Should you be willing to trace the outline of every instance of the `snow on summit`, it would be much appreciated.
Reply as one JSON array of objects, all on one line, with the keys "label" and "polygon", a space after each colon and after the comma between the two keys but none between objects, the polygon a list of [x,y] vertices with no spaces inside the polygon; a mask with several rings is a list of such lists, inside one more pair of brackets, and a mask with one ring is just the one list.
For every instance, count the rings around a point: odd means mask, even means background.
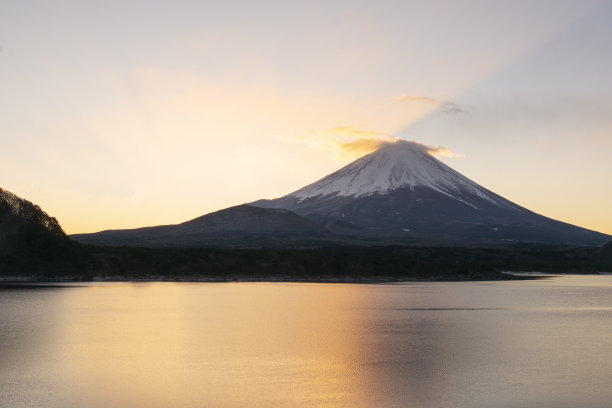
[{"label": "snow on summit", "polygon": [[479,196],[493,202],[499,201],[490,192],[452,169],[437,159],[429,152],[430,148],[417,142],[400,140],[394,143],[386,143],[376,151],[360,158],[328,176],[289,195],[301,200],[313,197],[338,196],[352,196],[356,197],[377,194],[385,194],[400,188],[409,188],[414,191],[418,187],[431,189],[461,201],[457,194],[466,191]]}]

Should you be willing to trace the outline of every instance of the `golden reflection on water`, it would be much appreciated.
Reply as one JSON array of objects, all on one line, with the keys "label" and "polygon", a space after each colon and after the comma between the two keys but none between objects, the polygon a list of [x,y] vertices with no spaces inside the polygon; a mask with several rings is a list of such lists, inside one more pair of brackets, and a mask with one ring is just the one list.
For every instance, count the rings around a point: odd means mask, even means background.
[{"label": "golden reflection on water", "polygon": [[362,290],[339,290],[335,285],[322,285],[313,291],[311,285],[271,284],[166,284],[120,284],[77,292],[84,299],[70,298],[70,305],[96,305],[91,310],[86,307],[66,313],[62,358],[70,367],[70,383],[77,384],[77,403],[96,395],[99,406],[163,407],[172,406],[246,406],[257,400],[263,406],[277,405],[322,406],[357,406],[369,399],[367,371],[360,368],[361,340],[359,322],[343,317],[343,311],[363,306]]},{"label": "golden reflection on water", "polygon": [[241,407],[298,407],[515,408],[529,406],[553,408],[576,406],[605,407],[612,396],[608,381],[612,362],[612,277],[569,277],[538,281],[471,283],[417,283],[401,285],[372,285],[257,283],[106,283],[77,288],[36,291],[0,291],[0,406],[65,408],[98,407],[154,408]]}]

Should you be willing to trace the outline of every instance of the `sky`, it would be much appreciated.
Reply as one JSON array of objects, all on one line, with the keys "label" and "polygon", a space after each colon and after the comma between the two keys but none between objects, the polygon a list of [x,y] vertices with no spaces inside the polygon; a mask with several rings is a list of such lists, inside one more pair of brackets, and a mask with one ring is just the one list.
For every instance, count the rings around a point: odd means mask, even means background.
[{"label": "sky", "polygon": [[259,199],[280,197],[315,181],[372,150],[381,142],[400,138],[440,147],[439,159],[481,185],[530,210],[570,223],[612,235],[612,0],[319,1],[272,1],[158,0],[138,1],[0,0],[0,186],[41,206],[48,214],[57,217],[67,234],[177,223],[217,210]]}]

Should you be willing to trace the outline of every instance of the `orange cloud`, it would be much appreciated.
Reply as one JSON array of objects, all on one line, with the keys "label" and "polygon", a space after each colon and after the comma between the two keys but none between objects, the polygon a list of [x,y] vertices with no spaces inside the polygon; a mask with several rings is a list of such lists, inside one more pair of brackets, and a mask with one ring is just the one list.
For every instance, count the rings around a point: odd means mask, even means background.
[{"label": "orange cloud", "polygon": [[342,126],[315,132],[307,136],[301,136],[283,139],[304,143],[313,148],[326,150],[334,160],[341,162],[355,159],[376,150],[384,143],[393,143],[400,139],[395,137],[373,131],[365,131],[348,126]]},{"label": "orange cloud", "polygon": [[[357,159],[380,148],[383,144],[394,143],[402,139],[385,134],[372,131],[366,131],[348,126],[342,126],[315,132],[307,136],[301,136],[290,138],[282,138],[285,140],[304,143],[310,147],[326,151],[333,159],[339,162],[345,162]],[[466,157],[461,154],[455,154],[445,147],[425,145],[417,142],[413,142],[423,147],[423,150],[435,156],[454,157]]]}]

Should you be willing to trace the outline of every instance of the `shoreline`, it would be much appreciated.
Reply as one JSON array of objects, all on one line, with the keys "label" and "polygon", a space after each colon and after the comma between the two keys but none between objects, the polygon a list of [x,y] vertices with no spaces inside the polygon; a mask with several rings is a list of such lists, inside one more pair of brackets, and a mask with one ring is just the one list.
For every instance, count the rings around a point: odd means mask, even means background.
[{"label": "shoreline", "polygon": [[255,282],[264,283],[342,283],[365,284],[407,283],[422,282],[473,282],[527,280],[545,279],[556,276],[561,276],[565,274],[515,273],[502,272],[499,276],[471,278],[464,276],[458,276],[454,278],[435,276],[430,278],[404,277],[341,277],[303,278],[284,276],[254,277],[238,276],[226,277],[190,278],[173,278],[159,277],[135,278],[115,276],[97,277],[85,280],[67,277],[52,279],[38,279],[34,277],[0,277],[0,288],[23,285],[31,287],[39,284],[70,283],[118,283],[122,282],[141,283],[153,283],[157,282],[174,283],[251,283]]}]

